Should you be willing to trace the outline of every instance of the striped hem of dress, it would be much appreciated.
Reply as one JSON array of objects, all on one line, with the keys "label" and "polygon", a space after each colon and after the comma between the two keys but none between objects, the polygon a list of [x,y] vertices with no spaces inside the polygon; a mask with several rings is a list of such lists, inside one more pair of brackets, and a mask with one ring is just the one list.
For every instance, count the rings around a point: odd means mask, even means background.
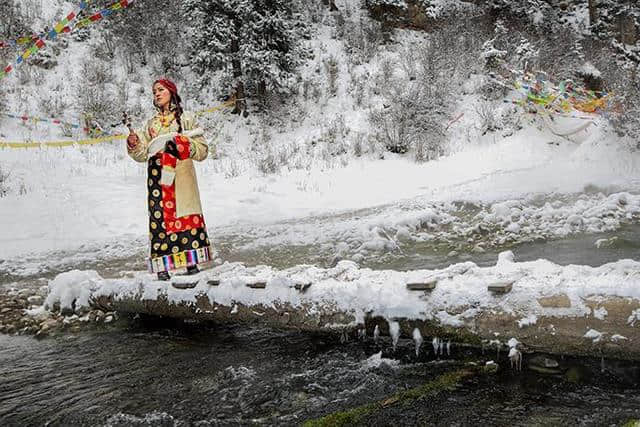
[{"label": "striped hem of dress", "polygon": [[156,273],[166,271],[170,271],[212,261],[212,250],[210,246],[202,248],[187,250],[173,254],[147,259],[149,273]]}]

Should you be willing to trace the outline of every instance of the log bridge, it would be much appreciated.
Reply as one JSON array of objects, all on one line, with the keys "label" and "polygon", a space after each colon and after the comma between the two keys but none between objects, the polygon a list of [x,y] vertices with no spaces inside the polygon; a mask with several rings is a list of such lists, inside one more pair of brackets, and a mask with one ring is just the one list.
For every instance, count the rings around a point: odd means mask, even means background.
[{"label": "log bridge", "polygon": [[[152,276],[140,273],[134,278],[93,280],[87,285],[91,288],[89,305],[104,310],[224,323],[252,324],[314,332],[332,331],[362,336],[389,335],[395,338],[437,337],[441,340],[480,346],[490,344],[515,348],[519,351],[634,360],[640,360],[640,262],[625,260],[595,268],[584,266],[560,266],[544,260],[519,263],[509,253],[501,255],[495,267],[480,267],[470,262],[453,265],[445,269],[403,272],[361,269],[354,263],[344,260],[331,270],[303,265],[280,272],[267,266],[247,267],[238,263],[223,265],[195,276],[175,277],[173,285],[153,280]],[[50,286],[53,290],[51,303],[55,303],[55,279]]]}]

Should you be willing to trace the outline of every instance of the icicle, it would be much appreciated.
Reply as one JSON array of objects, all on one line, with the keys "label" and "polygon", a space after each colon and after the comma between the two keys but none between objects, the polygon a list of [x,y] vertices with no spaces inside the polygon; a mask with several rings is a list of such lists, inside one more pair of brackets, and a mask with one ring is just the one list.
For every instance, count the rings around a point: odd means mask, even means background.
[{"label": "icicle", "polygon": [[509,352],[508,357],[510,360],[511,369],[514,369],[514,366],[517,371],[521,371],[522,357],[522,353],[515,347],[511,347],[510,351]]},{"label": "icicle", "polygon": [[445,346],[444,340],[441,340],[439,344],[439,354],[443,356],[444,354],[444,344]]},{"label": "icicle", "polygon": [[419,329],[415,328],[413,331],[413,337],[415,344],[415,349],[416,357],[420,356],[419,355],[420,348],[423,342],[423,339]]},{"label": "icicle", "polygon": [[374,329],[373,336],[374,341],[377,345],[379,338],[380,334],[379,327],[377,324]]},{"label": "icicle", "polygon": [[432,345],[434,350],[434,353],[437,357],[438,353],[439,345],[440,341],[438,337],[434,337],[432,341]]},{"label": "icicle", "polygon": [[447,357],[448,356],[452,355],[451,354],[451,342],[449,339],[446,344]]},{"label": "icicle", "polygon": [[366,338],[366,331],[363,327],[362,329],[358,329],[358,339],[361,340],[365,340]]},{"label": "icicle", "polygon": [[347,330],[342,330],[341,337],[341,344],[348,342],[348,335],[346,331]]},{"label": "icicle", "polygon": [[605,371],[605,363],[604,356],[601,356],[601,373],[604,373]]},{"label": "icicle", "polygon": [[399,339],[400,331],[400,326],[398,322],[394,321],[390,322],[389,323],[389,332],[391,336],[393,345],[393,351],[395,352],[397,344]]}]

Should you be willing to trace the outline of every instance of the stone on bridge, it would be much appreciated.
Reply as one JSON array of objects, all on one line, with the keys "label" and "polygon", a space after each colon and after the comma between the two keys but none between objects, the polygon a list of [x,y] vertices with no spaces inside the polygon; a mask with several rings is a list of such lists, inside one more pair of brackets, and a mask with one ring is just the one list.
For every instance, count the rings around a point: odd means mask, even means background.
[{"label": "stone on bridge", "polygon": [[438,280],[437,278],[432,278],[419,281],[413,281],[406,284],[407,289],[411,291],[421,291],[432,290],[436,287]]},{"label": "stone on bridge", "polygon": [[512,288],[514,281],[512,280],[504,280],[500,281],[497,281],[489,284],[488,287],[488,291],[495,293],[500,293],[504,294],[509,292],[513,289]]},{"label": "stone on bridge", "polygon": [[247,287],[254,289],[265,289],[267,284],[266,281],[262,281],[260,280],[258,281],[253,281],[246,284]]}]

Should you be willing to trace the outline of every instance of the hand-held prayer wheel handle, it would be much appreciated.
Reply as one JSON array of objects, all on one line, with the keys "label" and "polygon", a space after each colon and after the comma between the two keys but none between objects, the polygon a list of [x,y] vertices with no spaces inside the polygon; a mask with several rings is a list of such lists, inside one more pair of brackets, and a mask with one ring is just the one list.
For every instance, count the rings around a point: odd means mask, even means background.
[{"label": "hand-held prayer wheel handle", "polygon": [[131,135],[135,133],[132,126],[130,117],[125,110],[123,113],[122,119],[122,123],[129,129]]},{"label": "hand-held prayer wheel handle", "polygon": [[127,143],[130,147],[134,147],[136,146],[138,142],[138,138],[134,131],[131,123],[131,119],[127,112],[123,112],[122,122],[129,130],[129,135],[127,138]]}]

